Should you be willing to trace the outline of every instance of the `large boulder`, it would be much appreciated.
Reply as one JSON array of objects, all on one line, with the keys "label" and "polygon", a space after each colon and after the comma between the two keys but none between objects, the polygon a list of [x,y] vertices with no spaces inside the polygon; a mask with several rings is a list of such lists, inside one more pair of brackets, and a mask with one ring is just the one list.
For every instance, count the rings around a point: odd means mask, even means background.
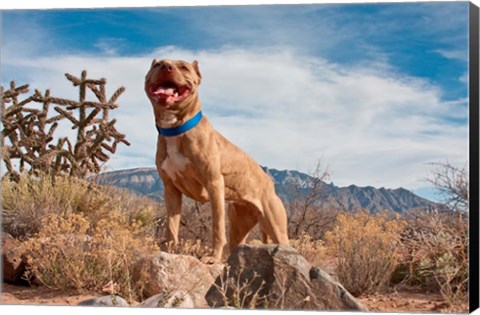
[{"label": "large boulder", "polygon": [[366,309],[337,282],[333,280],[330,276],[318,268],[314,267],[293,248],[271,244],[272,245],[241,245],[236,248],[229,257],[223,274],[217,278],[215,282],[208,291],[206,297],[209,307],[220,307],[231,306],[241,308],[305,309],[312,310],[333,310],[366,311]]},{"label": "large boulder", "polygon": [[171,254],[164,252],[159,252],[148,256],[140,258],[136,263],[133,274],[133,280],[140,283],[144,286],[143,293],[144,297],[147,298],[159,294],[170,294],[176,291],[186,292],[192,300],[195,307],[209,307],[205,299],[205,295],[213,283],[216,277],[221,274],[223,270],[223,266],[219,265],[208,265],[204,264],[194,257],[183,255]]},{"label": "large boulder", "polygon": [[3,281],[8,283],[15,284],[25,284],[26,282],[21,278],[24,274],[25,270],[25,264],[22,258],[23,252],[19,242],[9,234],[2,232],[2,249],[3,271]]}]

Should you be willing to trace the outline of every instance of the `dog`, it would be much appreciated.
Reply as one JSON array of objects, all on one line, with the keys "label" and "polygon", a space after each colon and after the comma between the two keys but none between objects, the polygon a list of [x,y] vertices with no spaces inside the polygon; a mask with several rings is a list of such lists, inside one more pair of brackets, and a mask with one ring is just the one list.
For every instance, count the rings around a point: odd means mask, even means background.
[{"label": "dog", "polygon": [[230,202],[228,212],[230,225],[229,244],[230,251],[246,241],[249,232],[258,222],[262,230],[264,241],[269,237],[274,243],[288,246],[287,217],[285,209],[280,199],[275,192],[273,181],[252,158],[216,131],[201,111],[202,106],[199,100],[198,91],[202,78],[197,60],[191,63],[180,60],[154,60],[145,78],[145,91],[153,107],[155,122],[158,132],[156,156],[156,168],[164,184],[164,197],[167,213],[167,241],[177,245],[183,195],[199,202],[211,202],[213,243],[211,256],[201,258],[202,262],[210,264],[221,262],[223,249],[226,244],[225,202]]}]

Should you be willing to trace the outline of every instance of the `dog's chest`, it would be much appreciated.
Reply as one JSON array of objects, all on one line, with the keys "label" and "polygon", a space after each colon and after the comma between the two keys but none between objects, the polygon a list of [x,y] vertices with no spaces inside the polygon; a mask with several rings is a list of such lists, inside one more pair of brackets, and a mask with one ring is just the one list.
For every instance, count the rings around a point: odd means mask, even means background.
[{"label": "dog's chest", "polygon": [[179,151],[178,144],[176,137],[170,137],[166,139],[166,147],[167,155],[166,159],[162,163],[161,168],[165,171],[170,178],[174,179],[182,175],[182,173],[186,171],[187,167],[190,162],[186,156],[185,156]]}]

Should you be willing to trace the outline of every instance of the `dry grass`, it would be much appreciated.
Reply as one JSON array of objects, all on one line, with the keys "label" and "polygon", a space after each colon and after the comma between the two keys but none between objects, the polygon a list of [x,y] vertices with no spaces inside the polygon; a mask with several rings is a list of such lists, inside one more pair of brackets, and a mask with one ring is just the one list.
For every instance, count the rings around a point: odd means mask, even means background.
[{"label": "dry grass", "polygon": [[23,243],[31,272],[46,286],[67,291],[84,292],[106,292],[112,294],[118,294],[132,301],[138,299],[142,290],[140,283],[133,283],[131,277],[136,257],[143,254],[158,250],[153,238],[143,236],[141,232],[141,223],[135,222],[130,224],[126,221],[124,216],[117,211],[113,211],[94,225],[82,214],[70,214],[63,216],[52,214],[48,215],[41,220],[42,227],[36,235]]},{"label": "dry grass", "polygon": [[310,235],[304,232],[305,233],[301,233],[298,239],[294,239],[290,241],[290,245],[294,248],[308,261],[315,266],[321,266],[325,261],[327,254],[327,248],[323,240],[317,240],[313,239]]},{"label": "dry grass", "polygon": [[365,212],[351,214],[342,214],[337,217],[338,224],[331,232],[326,233],[326,243],[336,260],[336,271],[340,282],[352,295],[357,296],[364,294],[374,293],[384,288],[388,283],[398,261],[398,248],[400,241],[400,234],[405,226],[404,222],[397,219],[389,219],[385,213],[372,216]]},{"label": "dry grass", "polygon": [[41,219],[47,215],[53,214],[61,216],[66,216],[73,213],[83,213],[93,225],[101,219],[109,212],[118,211],[127,218],[129,222],[138,221],[142,222],[145,233],[155,233],[157,218],[165,212],[161,206],[146,198],[137,196],[129,192],[112,187],[103,187],[77,178],[63,176],[53,177],[42,173],[38,176],[22,175],[18,182],[10,181],[7,177],[3,178],[1,185],[1,195],[3,223],[4,231],[17,238],[24,239],[28,238],[39,232],[41,228]]},{"label": "dry grass", "polygon": [[85,206],[85,197],[89,190],[89,186],[86,182],[72,178],[62,177],[58,177],[53,182],[52,178],[46,175],[35,177],[27,175],[23,175],[18,182],[11,181],[6,177],[3,178],[1,186],[3,225],[5,231],[9,233],[14,237],[27,238],[38,232],[41,227],[41,223],[39,219],[49,214],[65,215],[71,213],[79,211]]},{"label": "dry grass", "polygon": [[239,273],[236,278],[230,276],[230,266],[226,265],[224,274],[219,278],[221,283],[215,283],[213,284],[220,295],[222,299],[221,305],[214,305],[215,308],[221,306],[229,308],[245,309],[268,308],[269,304],[268,297],[261,292],[264,288],[265,282],[262,280],[256,291],[252,291],[253,283],[258,281],[260,275],[254,273],[249,280],[248,277],[244,277],[242,272]]},{"label": "dry grass", "polygon": [[200,259],[211,254],[211,247],[205,244],[199,239],[194,241],[189,239],[180,239],[178,245],[174,246],[170,243],[166,243],[165,251],[174,254],[187,255],[195,257],[198,259]]},{"label": "dry grass", "polygon": [[119,294],[131,300],[137,299],[141,290],[131,279],[131,272],[137,256],[158,250],[154,239],[156,227],[156,219],[163,210],[155,203],[149,200],[115,188],[103,187],[72,177],[52,177],[47,175],[31,176],[23,175],[17,183],[5,179],[2,182],[3,227],[6,232],[24,240],[23,245],[26,249],[31,273],[48,287],[69,291],[84,292],[104,292]]}]

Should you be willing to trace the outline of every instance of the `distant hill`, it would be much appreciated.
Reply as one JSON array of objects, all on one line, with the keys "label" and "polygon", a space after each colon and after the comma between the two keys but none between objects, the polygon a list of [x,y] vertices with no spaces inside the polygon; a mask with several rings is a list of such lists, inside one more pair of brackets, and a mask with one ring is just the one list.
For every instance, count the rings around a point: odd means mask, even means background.
[{"label": "distant hill", "polygon": [[[320,193],[316,202],[321,208],[335,207],[350,211],[361,209],[367,209],[373,213],[379,212],[387,209],[400,213],[414,209],[433,209],[436,204],[413,193],[403,188],[393,189],[366,187],[360,187],[353,185],[346,187],[340,187],[323,182],[319,182]],[[99,184],[116,186],[128,189],[141,195],[145,195],[156,201],[163,202],[163,184],[155,168],[138,168],[101,173],[95,178]],[[277,193],[286,205],[293,199],[307,195],[311,190],[315,179],[307,174],[292,170],[279,170],[262,167],[265,172],[274,180]]]}]

